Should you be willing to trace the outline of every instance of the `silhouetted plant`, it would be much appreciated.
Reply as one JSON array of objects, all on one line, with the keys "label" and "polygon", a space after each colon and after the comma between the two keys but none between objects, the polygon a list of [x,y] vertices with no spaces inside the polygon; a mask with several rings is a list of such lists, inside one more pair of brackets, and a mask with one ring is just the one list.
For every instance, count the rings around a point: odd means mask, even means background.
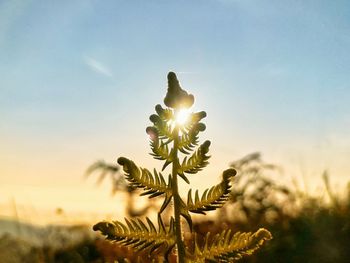
[{"label": "silhouetted plant", "polygon": [[107,175],[109,175],[112,182],[112,194],[114,195],[116,192],[121,191],[126,191],[131,192],[135,189],[128,185],[123,175],[120,170],[119,166],[115,164],[108,163],[102,160],[99,160],[89,166],[85,173],[86,177],[91,175],[92,173],[99,172],[99,176],[97,182],[95,184],[100,185],[102,181],[106,178]]},{"label": "silhouetted plant", "polygon": [[[256,153],[249,154],[242,158],[231,163],[230,166],[238,171],[240,175],[232,179],[232,181],[235,185],[235,187],[231,189],[230,197],[228,202],[230,205],[235,207],[235,213],[239,212],[244,214],[243,220],[248,222],[252,225],[258,226],[265,225],[267,221],[271,221],[281,220],[289,214],[290,215],[295,212],[297,195],[287,187],[278,184],[272,179],[271,175],[275,173],[279,174],[279,167],[275,165],[263,162],[260,153],[256,152]],[[229,209],[231,207],[226,205],[225,209]],[[225,217],[225,211],[220,215]]]},{"label": "silhouetted plant", "polygon": [[[205,190],[201,196],[197,189],[193,197],[191,188],[188,192],[187,201],[183,201],[179,194],[178,177],[189,183],[188,175],[195,174],[208,165],[210,140],[199,145],[199,132],[204,131],[206,127],[201,121],[206,115],[205,111],[190,113],[188,109],[194,104],[194,97],[181,88],[175,74],[171,71],[168,75],[168,89],[164,101],[166,108],[159,105],[155,106],[156,114],[149,116],[153,126],[147,128],[146,130],[150,137],[151,154],[156,159],[164,161],[162,172],[168,165],[172,164],[172,170],[167,179],[159,172],[155,168],[152,174],[148,169],[139,167],[131,160],[124,157],[119,157],[118,162],[123,168],[126,178],[132,187],[143,189],[142,195],[147,195],[151,198],[162,196],[164,200],[158,214],[158,228],[147,216],[145,220],[138,219],[125,219],[126,224],[118,221],[108,222],[100,222],[94,225],[93,229],[102,233],[108,240],[122,244],[140,251],[160,252],[164,253],[164,261],[168,262],[168,256],[176,245],[177,261],[181,263],[188,262],[232,262],[246,255],[250,255],[255,251],[267,240],[271,239],[271,233],[265,229],[260,229],[254,233],[237,233],[233,234],[231,230],[225,230],[215,235],[208,232],[203,241],[195,235],[191,244],[185,244],[182,231],[181,216],[185,219],[192,233],[192,222],[191,213],[204,214],[209,211],[222,207],[228,199],[231,187],[230,180],[236,174],[236,170],[231,168],[223,172],[221,183]],[[164,222],[162,214],[172,200],[174,210],[173,215]],[[180,152],[185,156],[180,163]]]}]

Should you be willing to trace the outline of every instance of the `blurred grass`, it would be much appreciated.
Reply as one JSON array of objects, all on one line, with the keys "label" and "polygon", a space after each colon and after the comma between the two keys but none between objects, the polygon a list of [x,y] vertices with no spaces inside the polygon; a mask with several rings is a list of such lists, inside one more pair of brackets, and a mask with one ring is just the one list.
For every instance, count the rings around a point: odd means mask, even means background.
[{"label": "blurred grass", "polygon": [[[215,233],[227,228],[232,228],[236,231],[254,231],[261,227],[269,229],[273,235],[273,240],[257,253],[248,258],[244,258],[239,262],[285,262],[316,262],[321,263],[332,262],[350,262],[350,183],[343,193],[333,193],[330,182],[331,176],[326,172],[322,175],[327,196],[312,196],[297,188],[278,184],[272,179],[272,174],[278,171],[279,167],[263,162],[259,153],[254,153],[232,163],[231,166],[239,171],[239,175],[234,178],[230,201],[224,208],[217,211],[216,216],[206,217],[201,221],[194,221],[194,227],[196,231],[204,236],[209,231]],[[112,262],[116,260],[120,262],[127,262],[122,258],[128,258],[130,262],[136,262],[139,256],[143,262],[150,262],[150,255],[137,253],[133,251],[105,241],[91,233],[90,226],[68,226],[56,227],[52,226],[33,231],[32,243],[29,239],[24,240],[9,234],[4,234],[0,239],[0,262],[56,262]],[[135,193],[131,189],[125,188],[117,175],[118,170],[114,168],[113,178],[119,188],[114,187],[112,190],[127,191],[131,198]],[[133,204],[137,199],[130,198],[125,204],[126,210],[130,212]],[[34,235],[40,235],[43,241],[42,243],[34,242]],[[148,213],[146,208],[143,213]]]}]

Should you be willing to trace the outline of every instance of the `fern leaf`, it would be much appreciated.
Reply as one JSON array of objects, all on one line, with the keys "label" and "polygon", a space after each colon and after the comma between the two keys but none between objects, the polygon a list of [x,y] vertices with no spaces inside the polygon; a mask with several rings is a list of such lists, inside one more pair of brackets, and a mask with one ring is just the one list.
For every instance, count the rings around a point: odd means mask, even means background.
[{"label": "fern leaf", "polygon": [[165,160],[171,162],[172,162],[172,158],[171,151],[169,151],[168,145],[163,143],[156,142],[152,141],[154,142],[151,142],[151,147],[153,154],[150,154],[156,159],[161,160]]},{"label": "fern leaf", "polygon": [[155,114],[152,114],[150,117],[151,122],[154,124],[154,128],[157,129],[158,134],[161,139],[167,139],[167,142],[165,143],[169,143],[174,140],[173,139],[172,129],[170,124],[168,124],[168,122],[164,120],[159,116]]},{"label": "fern leaf", "polygon": [[201,120],[207,116],[206,112],[204,111],[200,111],[202,112],[191,113],[189,117],[187,122],[186,123],[185,127],[187,130],[191,130],[193,126],[197,125]]},{"label": "fern leaf", "polygon": [[179,152],[180,151],[185,154],[189,154],[193,149],[194,147],[198,145],[199,139],[197,134],[193,133],[184,133],[180,138],[178,143],[179,147],[178,145]]},{"label": "fern leaf", "polygon": [[174,114],[173,110],[172,110],[168,108],[165,109],[159,104],[158,103],[155,107],[155,109],[158,115],[163,121],[168,122],[173,120],[174,118]]},{"label": "fern leaf", "polygon": [[[123,169],[125,173],[126,179],[130,182],[130,186],[140,188],[147,190],[140,195],[151,195],[148,197],[152,198],[162,194],[171,195],[172,193],[171,187],[169,187],[169,183],[167,184],[162,174],[157,172],[154,168],[154,175],[148,170],[144,168],[140,168],[136,166],[134,162],[124,157],[118,158],[118,163],[123,166]],[[169,180],[170,183],[170,177]]]},{"label": "fern leaf", "polygon": [[245,233],[238,232],[234,234],[231,234],[231,230],[225,230],[218,234],[213,237],[209,232],[205,238],[204,246],[200,247],[198,244],[198,240],[199,239],[195,238],[194,252],[191,257],[194,260],[191,262],[221,262],[223,263],[234,262],[244,256],[253,254],[256,250],[260,248],[264,243],[272,238],[271,234],[267,229],[261,228],[254,233],[249,232]]},{"label": "fern leaf", "polygon": [[197,150],[197,151],[192,154],[192,156],[187,159],[187,157],[185,157],[179,169],[178,173],[181,174],[187,173],[192,174],[194,174],[201,170],[209,163],[208,160],[211,157],[207,155],[208,151],[209,151],[210,141],[205,141]]},{"label": "fern leaf", "polygon": [[198,145],[198,136],[199,132],[204,131],[206,127],[203,123],[197,123],[193,125],[192,125],[188,132],[184,132],[179,138],[178,145],[179,152],[180,151],[185,154],[189,154],[189,151],[192,151],[194,147]]},{"label": "fern leaf", "polygon": [[232,169],[227,169],[229,170],[224,171],[223,175],[222,182],[210,188],[205,190],[200,199],[198,190],[196,190],[194,197],[194,202],[192,196],[192,189],[189,190],[188,195],[186,209],[191,212],[196,213],[205,214],[205,211],[209,211],[214,210],[223,206],[226,200],[228,200],[231,186],[230,183],[231,177],[236,176],[236,170]]},{"label": "fern leaf", "polygon": [[167,143],[163,143],[163,141],[159,139],[158,132],[155,127],[147,127],[146,131],[147,133],[150,137],[150,144],[152,152],[153,153],[150,153],[155,159],[160,160],[165,160],[169,162],[172,162],[172,155],[170,150],[169,152],[169,148]]},{"label": "fern leaf", "polygon": [[126,224],[122,223],[118,221],[109,222],[105,221],[97,223],[93,227],[93,231],[99,231],[105,236],[107,240],[114,241],[123,245],[131,247],[139,251],[144,250],[150,250],[151,253],[156,250],[162,246],[166,249],[170,248],[175,244],[174,229],[174,220],[175,219],[171,218],[169,227],[165,227],[160,215],[158,213],[158,230],[154,225],[149,218],[146,218],[147,222],[147,226],[142,220],[138,219],[125,219]]}]

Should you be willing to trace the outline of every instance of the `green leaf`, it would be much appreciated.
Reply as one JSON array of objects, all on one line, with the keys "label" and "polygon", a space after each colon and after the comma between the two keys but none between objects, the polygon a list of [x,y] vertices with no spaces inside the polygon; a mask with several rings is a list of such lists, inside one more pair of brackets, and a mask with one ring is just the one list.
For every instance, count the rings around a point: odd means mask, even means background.
[{"label": "green leaf", "polygon": [[171,163],[173,161],[172,158],[172,153],[169,149],[168,144],[164,143],[163,140],[159,139],[158,132],[155,127],[147,127],[146,132],[149,134],[150,138],[150,144],[152,152],[152,153],[149,154],[152,155],[155,159],[160,160],[164,160]]},{"label": "green leaf", "polygon": [[154,124],[154,128],[156,129],[160,139],[167,139],[167,142],[165,143],[171,143],[169,142],[173,141],[173,137],[171,125],[166,121],[164,120],[159,116],[155,114],[152,114],[150,117],[150,121]]},{"label": "green leaf", "polygon": [[123,166],[123,171],[124,169],[126,179],[128,180],[131,186],[136,188],[141,188],[145,190],[141,195],[149,195],[150,198],[163,194],[170,195],[171,197],[172,193],[171,187],[167,185],[163,176],[160,172],[159,174],[154,168],[153,176],[150,171],[144,168],[140,168],[136,166],[134,162],[124,157],[118,158],[118,163]]},{"label": "green leaf", "polygon": [[158,115],[163,121],[168,122],[173,120],[174,118],[174,114],[173,110],[169,109],[170,108],[165,108],[165,109],[159,104],[155,106],[155,109]]},{"label": "green leaf", "polygon": [[191,125],[191,127],[187,130],[189,131],[184,131],[182,135],[179,137],[178,144],[178,150],[185,154],[189,154],[193,149],[194,147],[198,145],[198,136],[199,132],[204,131],[206,127],[203,123],[198,123]]},{"label": "green leaf", "polygon": [[[187,131],[193,130],[197,130],[198,132],[206,130],[205,129],[205,125],[202,123],[199,125],[198,125],[201,120],[207,116],[205,111],[200,111],[202,112],[198,112],[192,113],[190,114],[187,121],[185,125],[185,129],[189,130]],[[202,126],[204,125],[204,127]]]},{"label": "green leaf", "polygon": [[260,248],[264,243],[272,238],[271,234],[267,229],[261,228],[254,233],[249,232],[245,233],[238,232],[234,234],[231,234],[231,230],[225,230],[218,234],[213,237],[209,232],[206,236],[204,242],[204,246],[200,247],[197,243],[200,241],[196,238],[194,241],[194,249],[193,253],[187,253],[191,256],[190,262],[221,262],[223,263],[234,262],[244,256],[253,254],[256,250]]},{"label": "green leaf", "polygon": [[149,250],[152,252],[156,250],[161,246],[167,249],[175,244],[174,228],[173,217],[169,227],[165,227],[160,214],[158,214],[158,231],[154,225],[149,218],[146,218],[148,226],[140,219],[125,219],[126,225],[118,221],[109,222],[105,221],[97,223],[93,227],[93,231],[99,231],[105,236],[107,240],[114,241],[123,245],[128,246],[140,251]]},{"label": "green leaf", "polygon": [[202,119],[206,117],[207,115],[205,111],[199,111],[201,112],[192,113],[190,116],[190,123],[199,123]]},{"label": "green leaf", "polygon": [[194,174],[201,170],[209,163],[208,160],[211,157],[207,155],[208,151],[209,151],[210,141],[207,140],[201,145],[200,146],[189,158],[185,157],[178,171],[179,174],[183,174],[186,173],[190,174]]},{"label": "green leaf", "polygon": [[237,173],[234,169],[229,169],[223,172],[223,177],[221,183],[210,188],[205,190],[200,199],[198,190],[195,191],[194,202],[192,196],[192,189],[190,189],[188,193],[186,209],[191,212],[196,213],[205,214],[205,211],[209,211],[214,210],[223,206],[226,201],[228,200],[231,186],[230,183],[231,178]]}]

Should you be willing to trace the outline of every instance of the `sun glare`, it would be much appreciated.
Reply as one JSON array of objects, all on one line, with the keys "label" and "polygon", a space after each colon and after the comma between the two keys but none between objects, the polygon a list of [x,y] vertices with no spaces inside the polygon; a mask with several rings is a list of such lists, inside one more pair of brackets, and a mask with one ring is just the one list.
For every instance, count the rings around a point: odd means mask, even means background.
[{"label": "sun glare", "polygon": [[175,117],[175,122],[179,125],[184,125],[186,124],[188,120],[190,115],[190,111],[187,109],[180,109],[177,113]]}]

